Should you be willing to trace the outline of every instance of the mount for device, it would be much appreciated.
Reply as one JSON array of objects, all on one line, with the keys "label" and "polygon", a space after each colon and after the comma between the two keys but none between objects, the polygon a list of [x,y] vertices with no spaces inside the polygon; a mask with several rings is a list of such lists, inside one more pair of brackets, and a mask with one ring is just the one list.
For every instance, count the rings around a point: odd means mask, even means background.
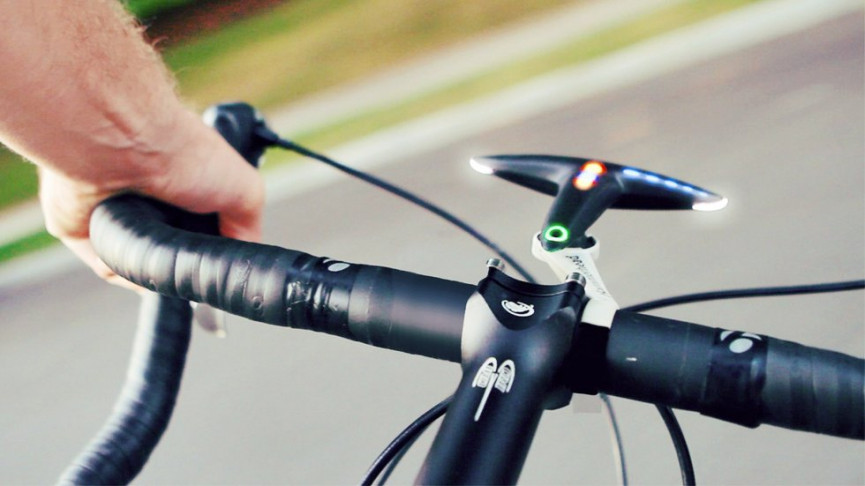
[{"label": "mount for device", "polygon": [[538,259],[548,264],[560,280],[577,272],[586,279],[585,293],[588,299],[581,316],[581,322],[609,328],[618,305],[606,288],[594,263],[598,256],[598,242],[585,232],[608,208],[620,209],[693,210],[708,211],[722,209],[728,203],[726,198],[689,183],[648,171],[594,159],[546,155],[497,155],[472,158],[470,162],[472,167],[480,173],[496,176],[555,197],[541,231],[533,238],[532,253]]},{"label": "mount for device", "polygon": [[543,248],[541,241],[541,236],[538,232],[532,240],[532,253],[537,259],[546,263],[560,280],[565,281],[570,275],[579,274],[585,279],[585,294],[588,300],[584,305],[581,317],[581,322],[607,328],[611,327],[614,315],[619,306],[605,286],[595,263],[599,255],[599,243],[593,238],[589,237],[591,244],[588,248],[570,247],[555,251],[550,251]]},{"label": "mount for device", "polygon": [[607,208],[623,209],[698,210],[709,211],[724,208],[728,202],[726,198],[691,184],[652,172],[594,159],[545,155],[497,155],[472,158],[471,165],[478,173],[491,174],[555,197],[541,232],[540,242],[545,250],[552,251],[575,247],[588,248],[592,243],[586,231]]}]

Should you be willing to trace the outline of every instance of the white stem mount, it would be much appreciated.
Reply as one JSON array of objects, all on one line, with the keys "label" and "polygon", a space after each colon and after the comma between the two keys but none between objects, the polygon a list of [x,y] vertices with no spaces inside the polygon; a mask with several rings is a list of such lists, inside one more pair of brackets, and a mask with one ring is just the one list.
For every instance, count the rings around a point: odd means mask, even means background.
[{"label": "white stem mount", "polygon": [[557,277],[563,281],[571,274],[578,273],[584,276],[586,280],[585,292],[589,300],[584,308],[582,316],[582,322],[604,327],[611,327],[613,317],[619,306],[605,286],[595,263],[599,253],[599,244],[596,239],[590,237],[592,244],[587,248],[565,248],[553,251],[546,250],[541,243],[540,232],[534,236],[532,243],[532,254],[538,259],[548,264]]}]

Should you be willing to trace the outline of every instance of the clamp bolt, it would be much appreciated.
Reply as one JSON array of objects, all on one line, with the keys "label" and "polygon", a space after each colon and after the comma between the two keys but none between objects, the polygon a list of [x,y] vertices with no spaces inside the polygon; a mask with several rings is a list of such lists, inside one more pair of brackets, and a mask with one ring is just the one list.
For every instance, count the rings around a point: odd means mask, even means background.
[{"label": "clamp bolt", "polygon": [[491,258],[486,262],[487,267],[492,267],[497,269],[500,271],[504,272],[505,270],[505,265],[500,259],[496,258]]},{"label": "clamp bolt", "polygon": [[580,273],[576,272],[571,272],[573,273],[568,274],[565,280],[567,282],[575,282],[582,287],[585,288],[587,281],[584,275]]}]

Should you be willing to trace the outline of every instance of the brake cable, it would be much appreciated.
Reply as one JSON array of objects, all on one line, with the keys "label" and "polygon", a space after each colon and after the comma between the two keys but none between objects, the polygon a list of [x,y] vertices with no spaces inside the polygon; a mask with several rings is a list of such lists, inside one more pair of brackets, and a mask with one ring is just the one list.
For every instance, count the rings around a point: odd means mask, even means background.
[{"label": "brake cable", "polygon": [[532,277],[517,261],[491,240],[472,227],[472,226],[446,210],[402,188],[375,176],[350,167],[322,154],[315,152],[289,140],[280,137],[264,125],[260,125],[255,133],[272,144],[326,164],[345,173],[393,194],[430,212],[453,224],[487,247],[500,257],[526,280],[530,282],[535,282]]},{"label": "brake cable", "polygon": [[765,287],[736,289],[687,294],[655,300],[633,305],[622,309],[632,312],[641,312],[675,305],[716,300],[756,297],[813,294],[856,290],[865,288],[865,280],[852,280],[837,282],[788,286]]}]

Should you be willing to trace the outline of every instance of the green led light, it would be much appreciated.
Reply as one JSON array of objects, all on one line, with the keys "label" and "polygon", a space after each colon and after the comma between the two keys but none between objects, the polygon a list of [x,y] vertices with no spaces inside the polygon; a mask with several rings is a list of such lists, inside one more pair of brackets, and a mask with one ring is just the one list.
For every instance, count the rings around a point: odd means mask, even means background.
[{"label": "green led light", "polygon": [[564,242],[568,241],[569,237],[569,233],[568,229],[564,226],[559,224],[553,224],[548,227],[545,231],[543,235],[544,239],[551,242]]}]

